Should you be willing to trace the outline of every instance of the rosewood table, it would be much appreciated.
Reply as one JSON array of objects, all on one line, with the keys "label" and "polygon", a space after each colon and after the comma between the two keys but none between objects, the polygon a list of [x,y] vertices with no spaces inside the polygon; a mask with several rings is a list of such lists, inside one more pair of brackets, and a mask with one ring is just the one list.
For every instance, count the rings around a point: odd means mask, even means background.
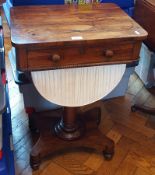
[{"label": "rosewood table", "polygon": [[[40,138],[34,146],[31,152],[30,159],[30,163],[33,169],[37,169],[44,158],[51,153],[64,148],[76,147],[81,146],[92,147],[92,142],[96,149],[103,152],[105,159],[111,159],[114,153],[114,142],[102,134],[97,128],[100,116],[100,111],[98,108],[84,114],[78,112],[78,107],[92,103],[100,99],[111,91],[119,82],[124,72],[126,65],[131,65],[136,64],[139,57],[139,53],[142,41],[146,38],[147,34],[142,28],[115,4],[92,4],[83,6],[71,5],[29,6],[13,7],[11,10],[11,40],[13,48],[12,51],[14,57],[9,58],[16,60],[16,69],[24,73],[31,72],[31,78],[36,88],[43,97],[56,104],[64,106],[63,114],[59,110],[52,111],[53,121],[53,125],[51,125],[45,113],[38,113],[34,115],[40,131]],[[44,131],[48,128],[48,132]],[[50,126],[53,126],[51,131]]]}]

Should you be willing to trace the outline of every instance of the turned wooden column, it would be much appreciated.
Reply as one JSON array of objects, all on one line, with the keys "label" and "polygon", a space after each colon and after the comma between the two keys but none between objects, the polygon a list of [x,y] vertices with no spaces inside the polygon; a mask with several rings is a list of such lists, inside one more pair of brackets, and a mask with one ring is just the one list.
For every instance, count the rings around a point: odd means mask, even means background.
[{"label": "turned wooden column", "polygon": [[64,110],[63,115],[60,121],[55,127],[55,132],[58,137],[65,140],[74,140],[79,138],[83,135],[85,128],[84,124],[78,120],[77,115],[77,108],[75,107],[64,107]]}]

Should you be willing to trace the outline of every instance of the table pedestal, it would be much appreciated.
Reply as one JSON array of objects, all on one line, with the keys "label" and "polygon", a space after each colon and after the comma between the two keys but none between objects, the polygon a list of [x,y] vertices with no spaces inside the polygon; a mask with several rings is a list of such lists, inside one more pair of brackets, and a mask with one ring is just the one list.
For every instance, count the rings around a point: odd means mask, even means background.
[{"label": "table pedestal", "polygon": [[55,126],[55,132],[58,137],[64,140],[75,140],[81,137],[84,133],[85,127],[83,123],[84,122],[79,121],[76,114],[77,108],[73,107],[75,108],[64,108],[64,112],[62,117],[60,121]]},{"label": "table pedestal", "polygon": [[99,108],[95,108],[91,110],[84,113],[78,113],[76,108],[64,108],[62,116],[62,110],[56,110],[51,113],[47,112],[47,114],[43,112],[44,113],[35,113],[31,116],[37,122],[37,126],[40,132],[40,136],[38,140],[32,149],[30,156],[30,164],[33,169],[38,169],[43,159],[45,159],[58,151],[65,150],[69,150],[72,148],[83,147],[90,148],[94,148],[98,151],[102,152],[105,159],[109,160],[113,157],[114,153],[114,142],[108,138],[99,131],[98,126],[100,122],[101,112]]}]

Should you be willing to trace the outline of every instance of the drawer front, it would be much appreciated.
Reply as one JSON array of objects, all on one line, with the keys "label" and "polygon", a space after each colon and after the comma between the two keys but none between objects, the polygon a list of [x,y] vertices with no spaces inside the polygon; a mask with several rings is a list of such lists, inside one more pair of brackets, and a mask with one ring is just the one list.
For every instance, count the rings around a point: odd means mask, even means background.
[{"label": "drawer front", "polygon": [[85,47],[71,48],[71,47],[60,49],[50,49],[30,50],[28,52],[28,70],[52,69],[68,67],[75,67],[99,65],[103,64],[124,63],[127,61],[131,60],[133,53],[133,48],[134,48],[133,44],[121,44],[123,45],[100,47],[102,46],[96,47]]}]

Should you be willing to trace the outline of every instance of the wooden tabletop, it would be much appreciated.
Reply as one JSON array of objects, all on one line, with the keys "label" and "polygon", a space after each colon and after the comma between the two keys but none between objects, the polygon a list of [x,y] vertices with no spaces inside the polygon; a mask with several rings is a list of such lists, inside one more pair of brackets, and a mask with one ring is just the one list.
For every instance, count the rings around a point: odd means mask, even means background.
[{"label": "wooden tabletop", "polygon": [[52,46],[61,45],[71,45],[91,43],[92,44],[97,41],[107,41],[111,42],[113,40],[117,41],[122,40],[142,40],[147,37],[147,32],[144,30],[122,10],[114,4],[109,3],[105,4],[94,4],[82,6],[72,5],[59,5],[37,6],[27,6],[13,7],[11,10],[11,39],[13,46],[18,47],[23,47],[25,44],[31,47],[37,45],[48,45]]}]

